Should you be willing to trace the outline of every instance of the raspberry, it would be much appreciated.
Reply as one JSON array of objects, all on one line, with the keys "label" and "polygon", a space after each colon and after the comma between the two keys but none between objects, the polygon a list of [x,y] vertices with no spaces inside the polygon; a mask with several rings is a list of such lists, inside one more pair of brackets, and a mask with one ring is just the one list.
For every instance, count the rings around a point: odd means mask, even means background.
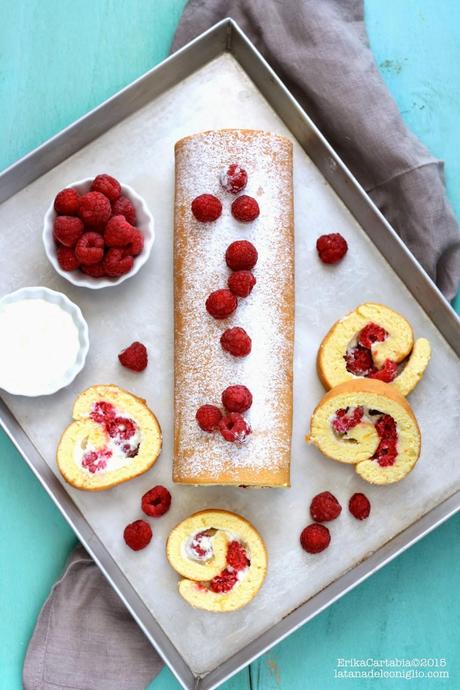
[{"label": "raspberry", "polygon": [[127,273],[132,269],[134,261],[133,257],[130,255],[125,255],[123,250],[119,248],[110,248],[104,258],[104,267],[106,274],[111,277],[118,277]]},{"label": "raspberry", "polygon": [[250,563],[245,550],[243,546],[236,540],[229,543],[227,549],[227,564],[233,568],[236,571],[242,570],[247,567]]},{"label": "raspberry", "polygon": [[383,368],[379,370],[369,373],[369,378],[376,379],[387,383],[391,383],[397,375],[398,371],[398,364],[388,359],[386,359]]},{"label": "raspberry", "polygon": [[79,215],[85,225],[95,226],[104,225],[109,219],[112,213],[110,202],[106,196],[96,191],[91,191],[80,197],[79,210]]},{"label": "raspberry", "polygon": [[250,271],[236,271],[230,275],[228,282],[228,286],[232,293],[237,296],[243,298],[247,297],[251,292],[256,283],[256,279]]},{"label": "raspberry", "polygon": [[121,187],[119,182],[113,177],[107,174],[99,174],[93,181],[91,185],[91,191],[99,192],[108,198],[110,202],[114,203],[121,196]]},{"label": "raspberry", "polygon": [[323,235],[319,237],[316,243],[317,252],[321,261],[328,264],[333,264],[341,260],[349,249],[346,240],[338,233],[331,233],[333,234]]},{"label": "raspberry", "polygon": [[225,170],[220,174],[220,181],[223,188],[229,193],[236,194],[242,191],[246,186],[248,178],[247,172],[237,164],[233,163]]},{"label": "raspberry", "polygon": [[210,315],[217,319],[225,319],[236,310],[238,303],[236,298],[229,289],[220,289],[210,294],[206,301],[206,309]]},{"label": "raspberry", "polygon": [[131,241],[127,245],[125,249],[125,253],[130,255],[135,256],[139,255],[142,251],[144,246],[144,236],[142,232],[133,227],[132,228],[132,232]]},{"label": "raspberry", "polygon": [[236,412],[241,413],[246,411],[252,406],[253,396],[247,387],[243,385],[234,385],[226,388],[222,394],[222,405],[230,412]]},{"label": "raspberry", "polygon": [[132,225],[136,225],[137,221],[136,211],[134,205],[128,197],[121,195],[112,205],[112,211],[113,215],[123,215],[127,221]]},{"label": "raspberry", "polygon": [[148,361],[148,354],[145,345],[138,341],[134,341],[128,348],[126,348],[119,353],[118,358],[122,365],[127,368],[138,372],[142,371],[147,367]]},{"label": "raspberry", "polygon": [[242,357],[246,356],[251,352],[252,342],[250,337],[244,329],[240,327],[234,327],[224,331],[220,339],[220,342],[223,349],[236,357]]},{"label": "raspberry", "polygon": [[374,323],[370,322],[362,329],[359,335],[358,340],[359,345],[366,348],[371,349],[372,344],[376,342],[382,342],[388,337],[388,333],[385,329]]},{"label": "raspberry", "polygon": [[97,401],[93,406],[92,411],[90,415],[91,419],[96,422],[105,424],[111,421],[115,418],[115,409],[112,404],[104,401]]},{"label": "raspberry", "polygon": [[359,424],[363,418],[364,412],[363,407],[360,406],[350,409],[349,408],[337,410],[334,418],[332,421],[332,426],[337,433],[345,433]]},{"label": "raspberry", "polygon": [[104,255],[104,241],[100,234],[95,232],[86,232],[79,239],[75,247],[75,255],[80,261],[86,265],[96,264],[102,260]]},{"label": "raspberry", "polygon": [[317,524],[313,523],[305,527],[300,536],[300,542],[303,549],[309,553],[314,554],[318,553],[326,549],[329,545],[331,539],[329,529],[321,524]]},{"label": "raspberry", "polygon": [[331,493],[326,491],[316,495],[312,500],[310,507],[311,518],[317,522],[323,522],[335,520],[340,515],[342,508],[336,497]]},{"label": "raspberry", "polygon": [[398,453],[397,450],[397,443],[396,439],[388,439],[382,438],[373,456],[373,459],[377,460],[378,464],[383,467],[389,466],[393,465],[396,459]]},{"label": "raspberry", "polygon": [[219,430],[224,439],[229,442],[243,443],[252,431],[245,419],[238,413],[231,412],[220,420],[219,425]]},{"label": "raspberry", "polygon": [[373,366],[373,361],[371,351],[368,349],[358,345],[347,352],[344,358],[346,362],[346,370],[357,376],[369,376],[370,373],[374,371]]},{"label": "raspberry", "polygon": [[82,467],[83,467],[93,474],[100,470],[104,469],[107,465],[107,461],[112,455],[112,451],[105,448],[97,451],[90,451],[85,453],[82,460]]},{"label": "raspberry", "polygon": [[365,495],[361,493],[356,493],[351,496],[348,505],[350,513],[358,520],[363,520],[368,518],[371,509],[371,505],[369,501]]},{"label": "raspberry", "polygon": [[231,206],[231,211],[234,218],[239,221],[245,223],[254,221],[260,215],[260,209],[258,203],[254,198],[247,195],[242,195],[233,202]]},{"label": "raspberry", "polygon": [[143,520],[138,520],[126,526],[123,535],[125,543],[134,551],[138,551],[146,547],[150,542],[152,538],[152,530],[149,524]]},{"label": "raspberry", "polygon": [[72,248],[62,246],[57,249],[57,259],[60,266],[62,270],[67,271],[72,271],[77,269],[80,265],[80,261],[76,256]]},{"label": "raspberry", "polygon": [[78,215],[80,194],[75,189],[71,188],[66,188],[59,192],[56,197],[54,203],[54,208],[57,214],[68,216],[73,216]]},{"label": "raspberry", "polygon": [[124,417],[116,417],[113,419],[107,421],[106,426],[107,431],[110,437],[114,439],[117,444],[129,439],[136,434],[136,426],[132,420]]},{"label": "raspberry", "polygon": [[397,437],[397,432],[396,423],[394,419],[389,415],[383,415],[376,421],[375,426],[376,430],[380,438],[388,440],[394,440],[396,443]]},{"label": "raspberry", "polygon": [[200,428],[204,431],[210,433],[216,430],[222,417],[222,413],[215,405],[205,404],[198,409],[195,416],[197,422]]},{"label": "raspberry", "polygon": [[55,239],[63,245],[69,247],[73,247],[84,231],[84,226],[82,222],[79,218],[70,216],[60,215],[62,216],[57,216],[54,222],[53,233]]},{"label": "raspberry", "polygon": [[117,216],[113,216],[107,223],[104,234],[104,240],[106,245],[110,247],[123,247],[130,243],[133,239],[133,233],[134,229],[121,214]]},{"label": "raspberry", "polygon": [[234,271],[245,270],[250,270],[257,264],[258,254],[256,249],[252,243],[246,240],[237,240],[229,245],[226,251],[225,258],[228,267]]},{"label": "raspberry", "polygon": [[143,495],[141,503],[142,511],[147,515],[151,517],[160,517],[169,510],[171,503],[171,494],[165,487],[158,485],[147,492]]},{"label": "raspberry", "polygon": [[192,212],[196,219],[201,222],[212,222],[216,220],[220,217],[222,210],[222,205],[219,199],[213,195],[209,194],[202,194],[194,199],[191,206]]},{"label": "raspberry", "polygon": [[101,261],[96,264],[86,265],[81,265],[80,267],[83,272],[88,275],[95,278],[100,278],[106,275],[103,261]]},{"label": "raspberry", "polygon": [[237,572],[226,569],[218,575],[213,578],[210,582],[210,591],[217,593],[224,593],[230,591],[234,586],[237,581]]}]

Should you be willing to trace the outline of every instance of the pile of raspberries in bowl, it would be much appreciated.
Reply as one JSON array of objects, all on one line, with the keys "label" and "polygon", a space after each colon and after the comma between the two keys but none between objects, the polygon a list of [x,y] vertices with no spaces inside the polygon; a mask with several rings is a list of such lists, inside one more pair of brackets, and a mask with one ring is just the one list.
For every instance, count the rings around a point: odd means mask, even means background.
[{"label": "pile of raspberries in bowl", "polygon": [[107,174],[101,174],[93,178],[89,178],[72,183],[58,193],[45,214],[43,234],[43,240],[47,257],[56,271],[74,285],[96,289],[117,285],[137,273],[149,257],[154,240],[154,222],[145,202],[133,189]]}]

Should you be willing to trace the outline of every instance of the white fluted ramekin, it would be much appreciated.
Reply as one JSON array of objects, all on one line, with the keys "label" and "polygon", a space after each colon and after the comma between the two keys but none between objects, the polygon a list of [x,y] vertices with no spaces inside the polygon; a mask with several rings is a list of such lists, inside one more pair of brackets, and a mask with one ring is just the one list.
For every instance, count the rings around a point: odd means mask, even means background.
[{"label": "white fluted ramekin", "polygon": [[[154,219],[147,206],[145,200],[128,185],[120,183],[123,195],[128,197],[134,205],[137,217],[137,228],[144,234],[144,246],[142,251],[134,260],[133,268],[128,273],[116,278],[103,277],[95,278],[85,274],[79,270],[71,271],[65,271],[58,265],[56,247],[53,235],[53,227],[56,216],[53,199],[44,217],[44,224],[42,236],[46,254],[50,262],[57,273],[74,285],[94,289],[99,289],[121,284],[132,276],[136,275],[149,258],[154,241]],[[70,187],[75,189],[82,194],[89,192],[91,183],[94,178],[87,178],[82,180],[65,185],[66,188]]]},{"label": "white fluted ramekin", "polygon": [[79,307],[61,293],[42,286],[23,288],[4,296],[0,301],[0,310],[4,305],[31,299],[40,299],[59,306],[65,312],[70,315],[78,331],[79,347],[74,363],[67,369],[62,378],[40,388],[34,388],[31,384],[27,389],[18,387],[3,387],[0,379],[0,388],[11,394],[32,397],[50,395],[65,387],[71,383],[84,367],[89,347],[89,337],[87,324]]}]

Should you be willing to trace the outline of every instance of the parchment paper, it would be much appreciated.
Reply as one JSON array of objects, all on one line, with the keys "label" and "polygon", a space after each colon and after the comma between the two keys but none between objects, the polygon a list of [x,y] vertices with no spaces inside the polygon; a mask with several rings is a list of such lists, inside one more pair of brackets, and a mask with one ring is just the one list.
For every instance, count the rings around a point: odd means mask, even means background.
[{"label": "parchment paper", "polygon": [[[173,364],[172,279],[173,147],[175,140],[198,130],[225,127],[265,128],[289,136],[289,132],[231,56],[225,54],[111,130],[1,206],[2,256],[8,270],[2,273],[1,294],[28,285],[44,285],[64,292],[80,306],[89,324],[91,345],[86,367],[70,387],[53,396],[36,399],[5,396],[7,403],[55,472],[55,446],[64,427],[69,423],[73,399],[82,389],[96,383],[116,383],[147,399],[160,421],[164,434],[164,451],[154,468],[143,476],[107,492],[93,494],[67,489],[167,634],[196,674],[208,672],[452,493],[460,485],[460,465],[457,460],[460,374],[453,352],[299,146],[295,144],[296,270],[296,314],[295,393],[291,489],[257,490],[173,486],[171,481]],[[433,345],[433,356],[427,373],[410,399],[423,433],[422,458],[406,480],[388,487],[372,487],[358,478],[352,468],[327,460],[303,441],[311,411],[324,392],[315,372],[315,354],[321,338],[332,323],[361,302],[376,300],[399,310],[409,319],[417,336],[427,336]],[[40,237],[43,213],[58,190],[72,181],[107,171],[134,187],[146,200],[156,220],[156,239],[151,258],[137,276],[118,287],[95,292],[72,286],[54,273],[45,256]],[[269,550],[269,572],[265,585],[252,603],[238,613],[220,615],[193,610],[177,595],[177,574],[169,567],[163,549],[169,530],[191,512],[208,507],[229,508],[251,519],[261,532]],[[331,490],[345,506],[341,518],[331,524],[332,544],[322,555],[309,556],[298,545],[299,532],[309,521],[308,508],[311,498],[321,490]],[[153,524],[154,540],[147,549],[135,554],[125,546],[121,535],[126,524],[142,516],[139,501],[144,492],[159,482],[171,488],[173,499],[171,511]],[[331,268],[318,262],[314,245],[318,234],[340,231],[349,241],[350,252],[341,264]],[[119,366],[116,353],[136,338],[147,344],[150,355],[149,369],[138,376]],[[351,493],[364,490],[373,504],[370,520],[360,523],[349,515],[346,506]]]}]

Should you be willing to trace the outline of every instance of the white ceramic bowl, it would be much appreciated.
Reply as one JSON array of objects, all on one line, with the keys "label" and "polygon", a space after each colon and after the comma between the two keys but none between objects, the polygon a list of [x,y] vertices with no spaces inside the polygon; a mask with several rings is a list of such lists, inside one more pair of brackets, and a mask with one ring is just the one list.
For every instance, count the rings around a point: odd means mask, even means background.
[{"label": "white ceramic bowl", "polygon": [[[154,220],[144,199],[133,190],[130,186],[120,183],[123,195],[127,196],[132,202],[135,208],[137,217],[137,228],[144,234],[144,246],[142,251],[134,260],[134,264],[131,271],[117,278],[94,278],[78,270],[72,271],[63,271],[57,260],[56,246],[53,235],[53,225],[57,214],[54,209],[54,197],[44,217],[43,239],[46,255],[57,273],[74,285],[94,289],[99,289],[118,285],[138,273],[149,258],[154,241]],[[65,187],[71,187],[82,193],[88,192],[93,178],[88,178],[65,185]]]},{"label": "white ceramic bowl", "polygon": [[44,287],[26,287],[5,295],[0,301],[0,311],[4,305],[31,299],[40,299],[59,306],[65,312],[70,315],[78,331],[79,347],[74,362],[61,377],[49,382],[49,384],[34,388],[32,381],[27,387],[19,385],[5,387],[0,379],[0,388],[12,394],[33,397],[52,394],[71,383],[84,366],[89,347],[88,327],[79,307],[71,301],[63,294]]}]

